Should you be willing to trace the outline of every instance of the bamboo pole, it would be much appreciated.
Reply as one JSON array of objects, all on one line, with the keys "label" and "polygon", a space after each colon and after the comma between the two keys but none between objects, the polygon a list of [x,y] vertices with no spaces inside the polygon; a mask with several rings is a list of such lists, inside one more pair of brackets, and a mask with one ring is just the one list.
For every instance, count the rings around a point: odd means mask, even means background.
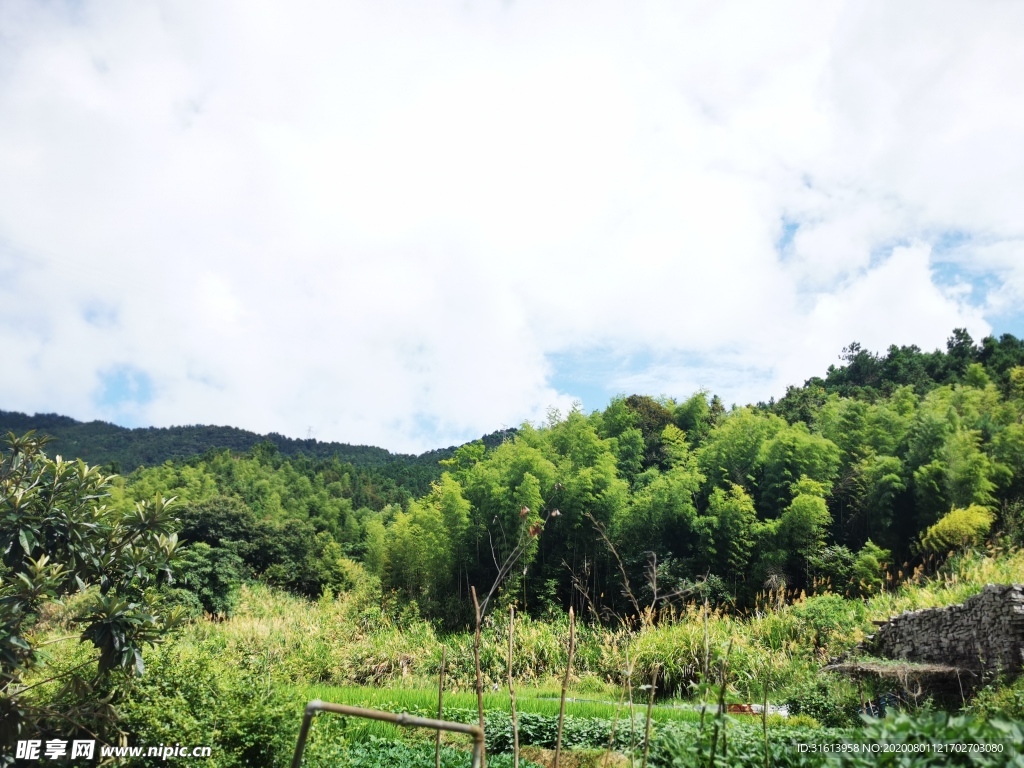
[{"label": "bamboo pole", "polygon": [[553,764],[553,768],[559,768],[561,747],[562,743],[565,706],[565,702],[571,671],[574,653],[575,643],[575,635],[574,614],[571,606],[568,613],[569,619],[569,642],[568,661],[565,675],[563,681],[561,692],[556,747]]},{"label": "bamboo pole", "polygon": [[765,663],[765,674],[763,695],[762,718],[762,726],[765,754],[765,768],[769,768],[769,743],[767,729],[767,715],[768,709],[769,687],[771,670],[770,661]]},{"label": "bamboo pole", "polygon": [[[443,720],[443,691],[445,674],[446,658],[446,647],[442,644],[442,656],[439,676],[438,701],[438,707],[437,720]],[[436,734],[435,753],[435,768],[440,768],[440,751],[442,731],[439,729]]]},{"label": "bamboo pole", "polygon": [[609,764],[610,755],[614,750],[616,733],[618,722],[621,712],[622,705],[625,698],[626,689],[623,687],[616,707],[614,719],[611,726],[608,749],[606,755],[605,764]]},{"label": "bamboo pole", "polygon": [[629,752],[631,768],[635,765],[635,717],[633,697],[632,680],[633,667],[629,659],[628,648],[626,652],[627,674],[627,685],[626,689],[628,697],[628,704],[630,724],[630,748]]},{"label": "bamboo pole", "polygon": [[515,611],[514,606],[510,606],[509,633],[508,658],[507,671],[508,669],[508,682],[510,697],[510,707],[513,736],[513,750],[514,768],[519,768],[519,736],[516,703],[516,697],[513,679],[513,654],[514,632],[514,623]]},{"label": "bamboo pole", "polygon": [[[480,608],[475,587],[471,587],[471,591],[475,612],[474,658],[476,678],[476,686],[478,709],[478,718],[480,731],[484,731],[485,725],[484,710],[482,694],[483,690],[482,677],[480,663],[480,647],[481,615]],[[483,758],[482,768],[486,768],[486,754]]]},{"label": "bamboo pole", "polygon": [[647,710],[644,741],[644,749],[642,761],[642,768],[646,768],[649,754],[650,734],[650,729],[654,702],[660,666],[656,664],[653,671],[650,695]]},{"label": "bamboo pole", "polygon": [[729,660],[734,639],[730,638],[725,657],[722,663],[720,674],[720,686],[718,700],[718,711],[714,727],[709,764],[709,768],[714,768],[719,734],[722,733],[722,752],[723,758],[727,758],[726,727],[726,712],[727,708],[725,702]]}]

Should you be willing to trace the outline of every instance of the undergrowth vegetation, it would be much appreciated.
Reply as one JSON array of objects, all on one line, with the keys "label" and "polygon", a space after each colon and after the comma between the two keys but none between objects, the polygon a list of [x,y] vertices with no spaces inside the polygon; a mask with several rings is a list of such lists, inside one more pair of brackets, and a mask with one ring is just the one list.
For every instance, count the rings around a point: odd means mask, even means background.
[{"label": "undergrowth vegetation", "polygon": [[[968,706],[963,689],[954,704],[900,689],[907,679],[859,659],[857,647],[878,622],[902,611],[960,603],[990,583],[1024,583],[1024,437],[1024,342],[1013,337],[974,342],[958,329],[944,353],[892,347],[884,358],[852,345],[843,352],[846,364],[768,404],[730,409],[704,391],[683,400],[617,396],[602,412],[550,413],[547,423],[446,452],[425,485],[358,471],[336,458],[285,457],[269,442],[240,455],[225,450],[136,470],[124,478],[44,454],[45,438],[10,436],[0,462],[0,761],[5,766],[17,741],[92,736],[104,744],[210,744],[215,766],[284,765],[295,742],[304,702],[314,697],[436,716],[437,678],[443,675],[448,717],[485,724],[471,692],[486,692],[488,739],[498,753],[508,747],[512,711],[505,691],[512,680],[519,689],[520,734],[526,745],[617,749],[665,767],[706,764],[860,765],[856,750],[838,756],[792,751],[796,741],[948,738],[957,729],[975,739],[1017,738],[1016,726],[999,718],[1024,709],[1020,685],[993,680],[955,722],[928,708]],[[429,737],[383,725],[320,716],[307,754],[308,765],[429,762]],[[762,717],[760,736],[750,718],[753,705],[785,705],[792,717]],[[863,724],[861,714],[902,708],[901,717]],[[854,681],[829,671],[841,657],[863,678]]]},{"label": "undergrowth vegetation", "polygon": [[[884,731],[860,730],[859,695],[848,680],[821,672],[821,661],[851,649],[876,620],[902,610],[954,603],[981,590],[987,581],[1024,582],[1024,552],[966,554],[952,559],[935,575],[920,574],[898,589],[863,601],[820,595],[740,615],[692,604],[636,631],[580,625],[567,711],[567,747],[640,749],[649,683],[655,664],[662,670],[661,696],[653,711],[652,764],[677,766],[701,764],[694,750],[707,747],[720,693],[725,703],[764,701],[789,704],[791,718],[767,717],[772,765],[822,765],[821,757],[794,752],[793,743],[833,741],[842,740],[894,738],[912,726],[886,724]],[[446,632],[386,601],[375,578],[365,577],[349,591],[310,601],[258,583],[241,588],[236,614],[225,622],[194,621],[177,630],[172,640],[147,652],[147,674],[132,680],[120,710],[120,726],[131,744],[184,743],[216,745],[223,766],[285,764],[293,749],[304,704],[313,698],[435,717],[442,644],[446,650],[445,717],[466,722],[476,721],[472,635]],[[548,622],[523,617],[517,624],[513,669],[517,682],[521,743],[552,747],[558,708],[558,679],[567,659],[565,618],[554,615]],[[432,732],[405,731],[386,724],[323,716],[316,720],[306,765],[326,765],[342,754],[351,765],[373,765],[392,749],[416,753],[430,764]],[[507,624],[496,611],[483,629],[481,650],[490,750],[505,751],[511,737],[506,682]],[[970,727],[990,735],[983,723],[1024,713],[1024,689],[1019,685],[985,689],[974,702]],[[727,718],[732,765],[763,765],[764,749],[760,718]],[[50,673],[87,661],[93,651],[80,643],[57,642],[47,647]],[[35,628],[40,642],[66,635],[71,607],[47,611]],[[59,693],[51,683],[34,689],[35,702]],[[724,663],[729,670],[723,693],[719,673]],[[625,687],[632,688],[632,721]],[[848,754],[840,764],[862,765]]]},{"label": "undergrowth vegetation", "polygon": [[[779,609],[765,608],[742,614],[692,604],[663,614],[658,622],[633,632],[622,627],[578,626],[573,685],[583,698],[614,698],[628,675],[636,686],[648,683],[655,665],[660,666],[661,694],[688,697],[701,677],[720,663],[731,640],[730,662],[736,697],[758,701],[766,673],[774,696],[805,678],[817,676],[820,662],[851,650],[872,628],[871,622],[908,610],[953,604],[981,591],[986,583],[1024,582],[1024,552],[992,552],[954,557],[936,575],[920,575],[898,589],[860,601],[826,594],[808,597]],[[447,652],[446,679],[450,691],[472,692],[475,685],[471,633],[447,633],[396,605],[389,610],[374,578],[368,576],[352,590],[311,602],[258,583],[242,587],[235,616],[224,622],[193,622],[177,640],[214,647],[219,655],[249,663],[258,658],[274,671],[275,678],[294,685],[360,686],[386,683],[389,695],[402,695],[402,688],[435,688],[443,644]],[[543,622],[526,616],[517,619],[512,673],[520,684],[557,689],[556,677],[564,672],[567,657],[565,616],[556,615]],[[505,687],[508,634],[507,614],[493,613],[483,622],[481,660],[485,689]]]}]

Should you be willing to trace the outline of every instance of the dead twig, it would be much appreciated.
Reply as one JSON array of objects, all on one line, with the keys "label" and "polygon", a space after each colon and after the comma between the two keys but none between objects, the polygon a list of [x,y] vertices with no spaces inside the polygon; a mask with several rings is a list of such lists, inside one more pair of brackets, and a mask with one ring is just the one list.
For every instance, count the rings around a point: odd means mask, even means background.
[{"label": "dead twig", "polygon": [[642,612],[639,603],[634,593],[632,592],[629,580],[625,567],[616,549],[609,538],[603,525],[588,511],[584,513],[591,522],[606,547],[613,556],[623,579],[624,589],[623,593],[630,601],[634,609],[637,619],[641,618]]}]

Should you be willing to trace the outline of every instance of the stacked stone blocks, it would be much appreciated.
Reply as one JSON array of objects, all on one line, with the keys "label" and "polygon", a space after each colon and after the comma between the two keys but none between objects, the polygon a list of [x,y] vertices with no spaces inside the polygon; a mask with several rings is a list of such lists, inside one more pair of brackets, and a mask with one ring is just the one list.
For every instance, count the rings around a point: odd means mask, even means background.
[{"label": "stacked stone blocks", "polygon": [[891,619],[865,641],[864,648],[877,655],[893,659],[947,665],[976,672],[1018,675],[1024,668],[1024,585],[990,585],[961,604],[944,608],[924,609],[905,613]]}]

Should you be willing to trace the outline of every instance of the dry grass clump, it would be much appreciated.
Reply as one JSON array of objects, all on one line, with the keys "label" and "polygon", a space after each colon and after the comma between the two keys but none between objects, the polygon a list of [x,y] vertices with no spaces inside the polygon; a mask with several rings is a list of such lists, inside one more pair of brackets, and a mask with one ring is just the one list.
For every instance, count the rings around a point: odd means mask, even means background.
[{"label": "dry grass clump", "polygon": [[942,607],[959,603],[980,592],[986,584],[1024,583],[1024,551],[1013,548],[1007,551],[996,547],[990,547],[984,552],[953,555],[937,573],[928,574],[922,565],[909,573],[897,572],[897,578],[904,583],[897,588],[874,596],[865,601],[871,619],[884,620],[903,612],[925,608]]}]

